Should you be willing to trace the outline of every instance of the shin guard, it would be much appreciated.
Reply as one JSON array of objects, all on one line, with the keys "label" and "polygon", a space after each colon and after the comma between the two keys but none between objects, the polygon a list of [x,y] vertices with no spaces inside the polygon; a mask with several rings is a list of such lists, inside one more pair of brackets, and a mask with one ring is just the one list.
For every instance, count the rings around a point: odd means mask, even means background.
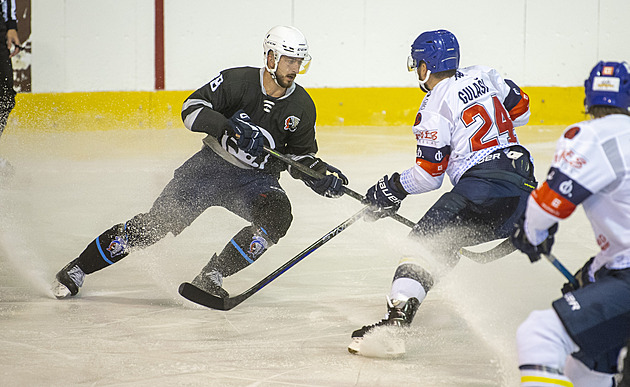
[{"label": "shin guard", "polygon": [[125,224],[118,224],[103,233],[90,243],[80,255],[77,261],[77,265],[83,270],[86,275],[102,269],[117,262],[125,257],[129,254],[128,249],[128,239]]},{"label": "shin guard", "polygon": [[265,230],[261,228],[253,226],[247,226],[234,236],[219,255],[213,256],[209,264],[213,268],[218,271],[225,277],[236,273],[251,264],[261,256],[273,243],[269,238]]}]

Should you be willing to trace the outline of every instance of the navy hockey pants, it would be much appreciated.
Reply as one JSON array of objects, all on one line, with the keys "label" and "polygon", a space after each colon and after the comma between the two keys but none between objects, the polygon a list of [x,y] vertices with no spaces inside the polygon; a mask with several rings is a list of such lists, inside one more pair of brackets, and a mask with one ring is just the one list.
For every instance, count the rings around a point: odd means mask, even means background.
[{"label": "navy hockey pants", "polygon": [[617,358],[620,351],[630,337],[630,268],[621,270],[611,270],[603,268],[598,271],[595,276],[596,281],[576,290],[553,302],[553,307],[572,339],[581,349],[573,356],[595,371],[606,373],[617,373]]}]

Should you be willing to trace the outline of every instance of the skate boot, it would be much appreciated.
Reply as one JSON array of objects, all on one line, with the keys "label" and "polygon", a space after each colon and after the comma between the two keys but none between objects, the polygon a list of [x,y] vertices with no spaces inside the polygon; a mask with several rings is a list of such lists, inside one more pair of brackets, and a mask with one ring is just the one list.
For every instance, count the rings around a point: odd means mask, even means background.
[{"label": "skate boot", "polygon": [[202,270],[193,280],[191,284],[208,293],[221,298],[228,298],[229,294],[226,290],[222,288],[223,278],[222,274],[218,270],[208,267],[211,265],[208,265],[202,269]]},{"label": "skate boot", "polygon": [[[366,343],[364,341],[364,337],[381,327],[394,327],[395,329],[402,328],[409,326],[420,304],[417,298],[410,298],[407,300],[390,300],[388,296],[388,311],[384,319],[376,323],[362,327],[352,333],[352,343],[347,347],[350,353],[362,355],[367,355]],[[380,341],[370,344],[370,352],[374,352],[373,356],[378,357],[393,357],[402,355],[405,351],[404,347],[404,343],[401,339],[387,338],[378,338],[389,342]]]},{"label": "skate boot", "polygon": [[84,281],[85,274],[81,268],[77,264],[78,258],[69,263],[56,274],[56,278],[52,286],[52,291],[55,297],[59,299],[65,298],[69,296],[73,296],[77,294]]}]

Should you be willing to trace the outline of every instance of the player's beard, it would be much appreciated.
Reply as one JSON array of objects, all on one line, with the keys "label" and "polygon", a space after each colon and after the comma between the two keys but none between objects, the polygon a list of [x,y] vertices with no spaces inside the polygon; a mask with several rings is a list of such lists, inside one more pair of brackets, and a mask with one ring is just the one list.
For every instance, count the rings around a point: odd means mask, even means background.
[{"label": "player's beard", "polygon": [[[291,87],[295,79],[296,75],[297,74],[278,74],[276,71],[276,80],[278,84],[279,85],[284,88],[288,88]],[[288,76],[291,75],[291,77]]]}]

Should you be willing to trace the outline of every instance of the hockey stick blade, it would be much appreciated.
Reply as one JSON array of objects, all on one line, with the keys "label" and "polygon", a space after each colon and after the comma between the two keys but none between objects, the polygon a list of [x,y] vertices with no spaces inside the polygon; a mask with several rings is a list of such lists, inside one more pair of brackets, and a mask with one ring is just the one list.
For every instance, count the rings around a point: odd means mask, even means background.
[{"label": "hockey stick blade", "polygon": [[226,311],[231,309],[238,305],[253,295],[266,286],[292,267],[354,223],[363,216],[369,207],[364,208],[326,234],[273,272],[242,293],[233,297],[221,298],[208,293],[187,282],[181,284],[178,290],[180,295],[189,300],[196,303],[213,309]]},{"label": "hockey stick blade", "polygon": [[465,247],[462,247],[457,253],[460,258],[467,258],[475,262],[484,264],[487,263],[492,262],[509,254],[516,250],[508,237],[500,243],[494,247],[488,250],[480,252],[476,252],[472,251]]},{"label": "hockey stick blade", "polygon": [[183,282],[179,287],[178,291],[181,296],[193,302],[213,309],[220,310],[228,310],[232,308],[229,306],[228,299],[221,298],[213,295],[202,290],[188,282]]}]

